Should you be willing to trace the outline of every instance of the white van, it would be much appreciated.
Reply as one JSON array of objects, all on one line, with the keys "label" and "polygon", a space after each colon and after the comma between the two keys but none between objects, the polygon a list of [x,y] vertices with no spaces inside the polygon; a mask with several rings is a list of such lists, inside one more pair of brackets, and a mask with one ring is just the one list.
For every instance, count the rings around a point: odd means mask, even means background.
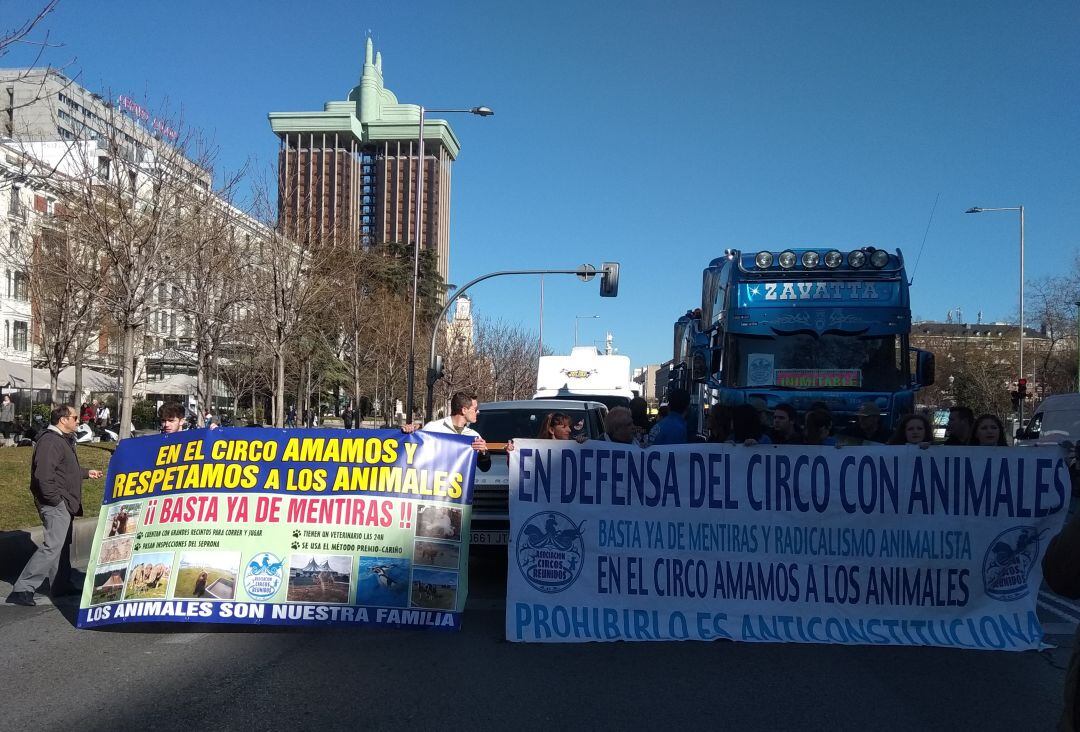
[{"label": "white van", "polygon": [[1018,430],[1015,444],[1022,445],[1069,442],[1076,443],[1080,440],[1080,394],[1076,393],[1050,395],[1043,401],[1027,423],[1024,429]]}]

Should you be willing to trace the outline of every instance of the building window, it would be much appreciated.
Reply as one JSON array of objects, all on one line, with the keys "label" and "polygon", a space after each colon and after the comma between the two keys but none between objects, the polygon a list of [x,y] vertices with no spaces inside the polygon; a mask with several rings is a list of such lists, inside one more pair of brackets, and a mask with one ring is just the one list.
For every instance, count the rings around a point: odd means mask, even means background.
[{"label": "building window", "polygon": [[23,321],[14,321],[13,328],[13,348],[18,351],[23,352],[27,351],[27,340],[28,330],[27,323]]},{"label": "building window", "polygon": [[24,301],[28,301],[28,290],[29,280],[26,272],[16,271],[13,277],[13,297],[17,300]]},{"label": "building window", "polygon": [[10,322],[6,320],[4,322],[4,346],[9,349],[11,345],[10,328]]},{"label": "building window", "polygon": [[109,180],[109,159],[106,157],[98,157],[98,177],[104,180]]}]

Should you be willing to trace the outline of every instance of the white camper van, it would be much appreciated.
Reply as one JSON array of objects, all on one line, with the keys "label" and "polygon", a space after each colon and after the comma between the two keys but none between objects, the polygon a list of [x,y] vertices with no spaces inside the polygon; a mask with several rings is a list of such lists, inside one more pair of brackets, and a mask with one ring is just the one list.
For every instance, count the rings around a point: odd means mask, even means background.
[{"label": "white camper van", "polygon": [[540,356],[537,378],[537,388],[533,399],[554,399],[587,400],[601,402],[609,408],[616,406],[628,407],[632,398],[637,395],[631,376],[630,357],[613,354],[602,354],[593,346],[574,347],[568,356]]}]

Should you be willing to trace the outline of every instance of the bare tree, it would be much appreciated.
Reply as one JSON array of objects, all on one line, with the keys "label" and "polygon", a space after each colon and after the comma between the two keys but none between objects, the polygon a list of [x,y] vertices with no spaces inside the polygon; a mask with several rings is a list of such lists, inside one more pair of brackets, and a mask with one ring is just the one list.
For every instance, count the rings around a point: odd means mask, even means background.
[{"label": "bare tree", "polygon": [[409,332],[406,325],[409,321],[409,304],[402,298],[386,292],[375,292],[369,299],[373,315],[366,348],[367,359],[366,364],[369,374],[373,379],[373,393],[386,423],[392,423],[395,415],[395,405],[398,400],[404,400],[405,395],[409,340]]},{"label": "bare tree", "polygon": [[[28,46],[36,49],[34,58],[24,71],[10,80],[16,83],[26,83],[34,85],[35,91],[31,95],[23,97],[19,102],[12,105],[9,109],[21,109],[49,95],[44,84],[46,76],[40,73],[41,69],[40,65],[48,50],[58,48],[62,45],[51,41],[50,34],[46,29],[40,38],[35,36],[35,31],[43,29],[46,19],[58,6],[60,0],[48,0],[36,10],[16,21],[18,25],[0,30],[0,60],[18,46]],[[73,60],[60,67],[46,66],[45,71],[50,72],[65,68],[71,64]],[[37,68],[38,72],[30,71]]]},{"label": "bare tree", "polygon": [[179,268],[181,245],[188,231],[187,210],[200,204],[211,185],[213,153],[194,133],[179,133],[174,144],[156,140],[146,146],[123,131],[132,125],[113,108],[104,128],[109,132],[97,140],[69,143],[73,169],[64,195],[72,236],[93,246],[103,273],[100,283],[90,281],[83,286],[96,288],[103,311],[115,325],[121,337],[121,436],[127,436],[131,423],[133,393],[139,348],[137,336],[150,316],[152,294],[163,284],[174,282]]},{"label": "bare tree", "polygon": [[1077,390],[1077,309],[1076,302],[1080,300],[1080,253],[1074,253],[1071,268],[1059,274],[1042,278],[1028,284],[1029,288],[1027,316],[1032,327],[1037,327],[1046,340],[1046,344],[1034,353],[1034,375],[1035,387],[1039,395]]},{"label": "bare tree", "polygon": [[[274,406],[273,424],[278,427],[284,426],[286,378],[286,360],[291,356],[308,322],[324,306],[329,284],[318,275],[330,269],[334,254],[332,247],[321,247],[319,242],[294,240],[268,225],[265,233],[253,242],[254,263],[248,270],[247,284],[253,298],[253,306],[249,314],[252,330],[259,342],[274,356],[273,402]],[[264,186],[258,199],[265,218],[272,209]]]},{"label": "bare tree", "polygon": [[245,276],[254,247],[252,240],[264,235],[266,229],[233,205],[230,200],[242,174],[236,173],[215,191],[195,189],[184,207],[178,241],[178,268],[175,275],[171,305],[182,313],[194,346],[197,366],[196,402],[199,415],[213,405],[213,382],[214,364],[232,334],[239,307],[251,301]]}]

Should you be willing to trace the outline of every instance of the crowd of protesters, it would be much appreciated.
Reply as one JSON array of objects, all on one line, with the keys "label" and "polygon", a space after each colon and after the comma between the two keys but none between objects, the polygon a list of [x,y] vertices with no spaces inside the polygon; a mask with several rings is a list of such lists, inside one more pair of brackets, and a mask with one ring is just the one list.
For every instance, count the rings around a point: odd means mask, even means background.
[{"label": "crowd of protesters", "polygon": [[[715,405],[709,409],[706,421],[705,442],[742,445],[800,445],[823,446],[880,445],[911,445],[925,448],[933,444],[933,429],[929,420],[921,413],[902,416],[891,431],[885,426],[880,408],[874,401],[866,401],[856,411],[854,422],[839,430],[827,403],[815,402],[802,416],[790,403],[781,403],[769,410],[762,405],[746,403],[733,406]],[[610,440],[648,446],[692,443],[699,440],[690,431],[686,416],[690,403],[689,395],[684,389],[669,389],[666,403],[656,421],[650,425],[636,418],[633,409],[614,408],[608,412],[607,432]],[[1004,426],[997,416],[988,413],[976,417],[970,408],[960,406],[950,409],[944,444],[952,446],[1007,446]]]}]

